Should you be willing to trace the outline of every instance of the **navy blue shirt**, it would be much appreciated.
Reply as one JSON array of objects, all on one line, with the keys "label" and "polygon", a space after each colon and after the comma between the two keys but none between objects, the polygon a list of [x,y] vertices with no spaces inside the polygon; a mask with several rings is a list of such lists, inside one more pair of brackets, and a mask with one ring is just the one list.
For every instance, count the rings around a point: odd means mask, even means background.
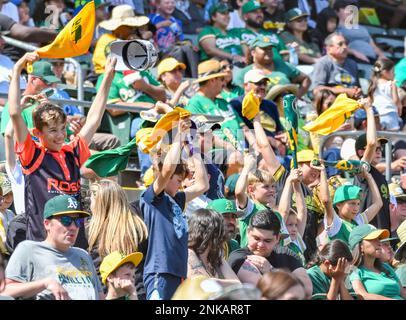
[{"label": "navy blue shirt", "polygon": [[205,194],[205,196],[211,200],[215,200],[217,199],[224,198],[224,191],[225,179],[223,174],[216,164],[212,163],[209,157],[205,157],[204,155],[201,155],[204,160],[206,164],[206,169],[209,176],[209,189]]},{"label": "navy blue shirt", "polygon": [[[177,203],[182,211],[184,210],[186,201],[184,192],[178,192],[173,199],[164,192],[156,196],[154,192],[152,183],[141,196],[140,201],[140,207],[144,217],[144,221],[148,229],[148,248],[144,268],[144,275],[150,273],[168,273],[179,277],[186,278],[187,274],[188,246],[188,234],[187,230],[182,230],[182,236],[178,238],[175,228],[176,223],[175,206],[173,201]],[[184,223],[187,223],[186,218],[183,214]]]},{"label": "navy blue shirt", "polygon": [[[279,113],[276,105],[272,101],[263,99],[261,102],[260,107],[261,118],[261,122],[267,135],[274,137],[278,132],[284,131],[284,127],[282,125],[280,121]],[[247,128],[253,129],[253,123],[242,115],[242,103],[244,96],[240,96],[232,100],[230,103],[232,107],[239,115],[243,119],[244,123],[249,127]]]}]

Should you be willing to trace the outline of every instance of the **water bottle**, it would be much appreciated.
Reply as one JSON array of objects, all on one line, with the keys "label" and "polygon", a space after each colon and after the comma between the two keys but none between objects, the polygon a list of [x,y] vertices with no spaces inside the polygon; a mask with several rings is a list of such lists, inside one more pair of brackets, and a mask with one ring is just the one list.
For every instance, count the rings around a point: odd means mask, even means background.
[{"label": "water bottle", "polygon": [[296,50],[293,46],[288,46],[289,54],[289,61],[292,65],[296,65],[295,66],[299,64],[298,57]]}]

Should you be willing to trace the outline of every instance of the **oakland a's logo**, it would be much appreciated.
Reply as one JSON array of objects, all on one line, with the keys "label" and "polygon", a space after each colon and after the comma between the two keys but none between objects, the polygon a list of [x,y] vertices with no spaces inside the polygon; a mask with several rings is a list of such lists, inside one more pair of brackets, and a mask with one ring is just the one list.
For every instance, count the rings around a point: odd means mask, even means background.
[{"label": "oakland a's logo", "polygon": [[68,208],[71,209],[77,209],[78,207],[78,202],[73,198],[68,198]]}]

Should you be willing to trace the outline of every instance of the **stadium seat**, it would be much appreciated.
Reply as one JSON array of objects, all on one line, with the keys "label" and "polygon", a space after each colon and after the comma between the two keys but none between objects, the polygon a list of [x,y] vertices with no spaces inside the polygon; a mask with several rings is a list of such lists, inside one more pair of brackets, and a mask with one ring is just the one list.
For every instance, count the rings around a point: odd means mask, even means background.
[{"label": "stadium seat", "polygon": [[362,90],[362,93],[365,95],[367,95],[368,89],[370,84],[370,80],[369,80],[365,78],[359,78],[360,85]]},{"label": "stadium seat", "polygon": [[400,28],[391,28],[389,29],[388,30],[388,35],[393,36],[398,36],[402,37],[406,36],[406,29]]},{"label": "stadium seat", "polygon": [[383,36],[388,34],[388,32],[385,28],[381,27],[374,26],[368,25],[361,25],[366,28],[371,36],[378,35],[379,35]]},{"label": "stadium seat", "polygon": [[390,37],[384,36],[376,36],[374,39],[377,44],[377,45],[382,44],[386,45],[391,48],[403,48],[404,46],[404,42],[403,40],[395,39]]},{"label": "stadium seat", "polygon": [[370,79],[372,75],[372,65],[368,64],[358,63],[358,68],[359,74],[357,75],[361,78]]}]

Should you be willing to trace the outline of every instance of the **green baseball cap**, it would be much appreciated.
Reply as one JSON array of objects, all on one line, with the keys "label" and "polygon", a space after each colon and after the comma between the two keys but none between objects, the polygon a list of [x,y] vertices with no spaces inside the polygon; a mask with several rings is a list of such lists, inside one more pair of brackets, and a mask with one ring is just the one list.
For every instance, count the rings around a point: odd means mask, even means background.
[{"label": "green baseball cap", "polygon": [[308,17],[309,15],[309,14],[304,12],[298,8],[295,8],[288,10],[285,15],[285,20],[286,22],[290,22],[301,17]]},{"label": "green baseball cap", "polygon": [[44,208],[44,220],[54,216],[73,214],[78,214],[82,217],[90,216],[90,213],[81,210],[81,206],[79,202],[73,197],[68,195],[58,195],[47,201]]},{"label": "green baseball cap", "polygon": [[220,2],[215,4],[210,7],[209,12],[210,17],[211,17],[217,12],[222,13],[231,12],[232,10],[226,3]]},{"label": "green baseball cap", "polygon": [[211,209],[221,214],[231,213],[235,213],[239,218],[243,213],[243,212],[237,209],[235,202],[227,199],[217,199],[212,201],[208,204],[207,209]]},{"label": "green baseball cap", "polygon": [[55,76],[54,72],[52,70],[52,65],[50,62],[44,61],[37,61],[32,65],[33,69],[31,73],[31,75],[38,77],[45,81],[46,83],[50,84],[55,83],[59,83],[60,79],[59,78]]},{"label": "green baseball cap", "polygon": [[338,203],[345,201],[351,200],[360,199],[362,189],[360,187],[352,185],[345,185],[338,187],[334,194],[333,205],[335,205]]},{"label": "green baseball cap", "polygon": [[255,38],[248,43],[250,48],[251,49],[255,49],[253,48],[257,47],[263,48],[271,46],[275,47],[278,45],[272,37],[266,36],[260,36],[260,35]]},{"label": "green baseball cap", "polygon": [[351,250],[352,250],[363,240],[370,240],[379,239],[381,240],[389,237],[390,234],[388,230],[384,229],[378,229],[372,225],[368,224],[363,224],[365,225],[360,225],[354,228],[351,232],[349,238],[349,245]]},{"label": "green baseball cap", "polygon": [[243,14],[244,14],[260,9],[264,8],[264,7],[260,2],[256,1],[248,1],[243,5],[241,9]]}]

